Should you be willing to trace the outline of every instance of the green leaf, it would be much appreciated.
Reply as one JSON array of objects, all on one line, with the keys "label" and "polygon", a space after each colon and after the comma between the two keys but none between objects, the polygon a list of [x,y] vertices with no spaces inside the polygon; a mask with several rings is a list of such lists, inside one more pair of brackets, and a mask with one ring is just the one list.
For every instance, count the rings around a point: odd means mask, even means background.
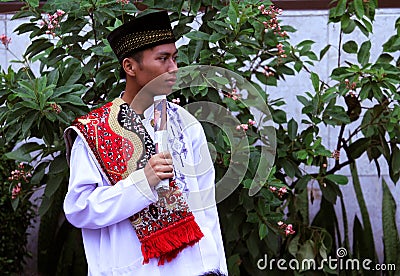
[{"label": "green leaf", "polygon": [[337,184],[344,185],[348,183],[348,177],[347,177],[343,175],[330,174],[325,177],[325,178]]},{"label": "green leaf", "polygon": [[376,62],[377,64],[380,63],[389,64],[394,58],[390,54],[384,53],[380,55]]},{"label": "green leaf", "polygon": [[57,234],[59,234],[60,219],[63,215],[62,207],[68,183],[58,186],[60,187],[54,195],[50,198],[43,196],[42,202],[39,208],[40,219],[41,221],[38,236],[38,270],[46,275],[55,275],[55,272],[49,273],[43,273],[45,271],[49,272],[52,266],[56,265],[58,259],[60,247],[59,243],[54,242],[55,238],[58,241]]},{"label": "green leaf", "polygon": [[375,247],[373,243],[370,245],[366,245],[365,242],[369,242],[373,241],[373,234],[372,227],[368,210],[367,205],[364,198],[362,190],[356,163],[350,163],[350,167],[352,178],[353,185],[357,199],[358,204],[360,209],[362,220],[364,226],[364,230],[360,238],[362,239],[360,244],[362,253],[360,251],[362,257],[372,259],[370,260],[375,261]]},{"label": "green leaf", "polygon": [[315,45],[315,41],[311,40],[303,40],[305,41],[301,41],[296,47],[297,48],[302,48],[302,49],[306,48],[307,50],[311,49],[311,47],[314,43]]},{"label": "green leaf", "polygon": [[209,41],[213,43],[215,43],[219,41],[223,38],[227,37],[226,36],[225,34],[221,34],[221,33],[214,32],[209,38]]},{"label": "green leaf", "polygon": [[346,4],[347,0],[339,0],[338,5],[337,3],[336,9],[335,16],[338,17],[342,16],[345,12],[346,10]]},{"label": "green leaf", "polygon": [[209,39],[209,34],[199,31],[192,31],[190,32],[185,34],[185,38],[186,37],[190,39],[193,40],[208,41]]},{"label": "green leaf", "polygon": [[323,48],[320,52],[320,54],[319,59],[322,60],[322,59],[328,51],[330,49],[331,45],[329,44]]},{"label": "green leaf", "polygon": [[288,250],[290,254],[294,257],[296,257],[299,247],[299,243],[300,235],[296,235],[289,243]]},{"label": "green leaf", "polygon": [[352,159],[358,159],[363,153],[367,151],[367,150],[370,146],[371,143],[369,142],[372,141],[368,138],[365,138],[363,137],[350,144],[348,148],[348,152],[349,152]]},{"label": "green leaf", "polygon": [[31,162],[32,160],[30,153],[34,151],[39,150],[43,147],[42,146],[36,143],[32,142],[29,142],[24,144],[15,150],[14,150],[11,152],[5,154],[5,155],[7,158],[19,161],[27,162]]},{"label": "green leaf", "polygon": [[[301,245],[297,253],[298,259],[301,260],[310,260],[315,258],[314,242],[312,240],[308,240],[302,245]],[[311,269],[311,267],[304,267],[305,270]],[[311,263],[305,262],[305,264],[309,264]]]},{"label": "green leaf", "polygon": [[363,18],[362,21],[364,24],[365,29],[370,33],[374,32],[373,31],[373,26],[369,20],[365,18]]},{"label": "green leaf", "polygon": [[285,172],[290,178],[294,178],[294,177],[296,173],[296,168],[297,168],[295,164],[290,161],[291,160],[282,159],[280,162]]},{"label": "green leaf", "polygon": [[274,121],[275,122],[279,124],[282,124],[287,122],[286,115],[286,114],[283,110],[279,110],[279,109],[272,112],[272,116]]},{"label": "green leaf", "polygon": [[289,139],[293,141],[296,138],[298,129],[298,125],[296,121],[292,118],[288,123],[288,133]]},{"label": "green leaf", "polygon": [[[12,17],[11,20],[13,20],[23,18],[34,16],[36,16],[36,14],[31,10],[21,10],[17,11]],[[13,2],[13,0],[8,1],[11,2]]]},{"label": "green leaf", "polygon": [[396,35],[395,35],[391,37],[387,42],[383,44],[383,50],[386,52],[395,52],[400,50],[400,37]]},{"label": "green leaf", "polygon": [[35,8],[39,7],[39,0],[27,0],[28,4],[32,7]]},{"label": "green leaf", "polygon": [[364,66],[369,62],[371,46],[371,41],[368,40],[368,41],[363,42],[357,55],[358,62],[363,66]]},{"label": "green leaf", "polygon": [[21,129],[22,133],[22,136],[28,138],[28,134],[33,124],[34,123],[36,122],[39,116],[39,113],[35,112],[31,112],[29,113],[28,113],[24,120],[23,120]]},{"label": "green leaf", "polygon": [[352,33],[354,30],[356,26],[356,23],[354,22],[355,21],[350,19],[348,24],[346,28],[343,28],[343,33],[348,34]]},{"label": "green leaf", "polygon": [[260,241],[258,233],[259,232],[255,229],[250,232],[250,234],[247,239],[246,241],[246,245],[248,249],[250,254],[255,258],[260,255],[260,251],[259,247]]},{"label": "green leaf", "polygon": [[[336,204],[337,198],[340,193],[340,191],[337,184],[325,178],[324,184],[320,184],[319,186],[322,192],[323,198],[330,204]],[[321,213],[321,209],[322,209],[321,207],[320,211]],[[327,210],[323,211],[324,212]]]},{"label": "green leaf", "polygon": [[42,39],[37,39],[30,44],[26,51],[26,55],[29,55],[30,58],[34,57],[34,56],[43,51],[53,46],[52,42],[51,44],[47,39],[40,38]]},{"label": "green leaf", "polygon": [[392,150],[391,162],[390,163],[391,169],[393,173],[394,174],[399,174],[400,172],[400,151],[398,147],[396,146],[394,146],[394,148]]},{"label": "green leaf", "polygon": [[314,89],[317,93],[319,90],[319,86],[320,80],[318,74],[317,74],[313,72],[311,72],[311,76],[312,84],[314,88]]},{"label": "green leaf", "polygon": [[370,32],[369,31],[362,23],[357,20],[354,21],[355,24],[366,37],[369,37]]},{"label": "green leaf", "polygon": [[62,72],[62,84],[66,86],[73,85],[81,78],[83,72],[82,71],[82,67],[77,63],[73,63],[69,66],[68,66],[66,70]]},{"label": "green leaf", "polygon": [[260,227],[259,225],[259,234],[260,240],[263,240],[268,234],[268,229],[267,225],[264,224],[264,223],[261,223]]},{"label": "green leaf", "polygon": [[296,154],[297,158],[301,160],[303,160],[307,159],[308,155],[308,154],[307,150],[303,150],[305,149],[298,151]]},{"label": "green leaf", "polygon": [[385,262],[389,264],[397,264],[397,257],[400,249],[399,246],[400,242],[398,232],[396,220],[396,202],[389,188],[384,179],[382,179],[383,194],[382,205],[382,214],[383,236],[384,250]]},{"label": "green leaf", "polygon": [[53,196],[55,192],[59,189],[59,187],[63,182],[64,179],[58,175],[51,174],[48,178],[44,194],[45,194],[45,196],[49,198]]},{"label": "green leaf", "polygon": [[37,185],[39,186],[43,183],[41,182],[45,174],[45,170],[46,170],[48,166],[48,162],[42,162],[36,167],[31,179],[30,183],[33,185]]},{"label": "green leaf", "polygon": [[362,19],[364,15],[364,11],[363,0],[354,0],[353,4],[354,2],[355,11],[357,18]]},{"label": "green leaf", "polygon": [[343,45],[343,50],[348,53],[357,53],[358,49],[358,46],[356,42],[354,41],[349,41],[344,44]]},{"label": "green leaf", "polygon": [[53,174],[58,175],[64,172],[68,169],[68,165],[65,156],[61,155],[59,155],[52,161],[51,162],[49,170],[49,174]]},{"label": "green leaf", "polygon": [[16,211],[18,207],[20,199],[20,197],[16,197],[15,199],[12,199],[11,204],[14,211]]},{"label": "green leaf", "polygon": [[303,62],[301,61],[296,61],[294,65],[294,69],[298,72],[300,72],[303,67]]},{"label": "green leaf", "polygon": [[340,21],[341,25],[341,29],[343,30],[347,28],[348,28],[352,21],[350,18],[351,17],[347,14],[345,14],[341,17]]},{"label": "green leaf", "polygon": [[228,11],[228,17],[231,25],[232,25],[235,29],[238,23],[237,21],[239,14],[239,12],[237,3],[234,2],[236,1],[230,1],[230,3]]},{"label": "green leaf", "polygon": [[242,261],[239,254],[234,254],[230,256],[229,256],[227,260],[227,263],[228,269],[231,275],[240,275],[240,271],[239,266],[242,262]]},{"label": "green leaf", "polygon": [[208,78],[208,80],[216,82],[217,84],[224,85],[229,84],[229,80],[228,79],[224,77],[219,77],[218,76],[214,77]]}]

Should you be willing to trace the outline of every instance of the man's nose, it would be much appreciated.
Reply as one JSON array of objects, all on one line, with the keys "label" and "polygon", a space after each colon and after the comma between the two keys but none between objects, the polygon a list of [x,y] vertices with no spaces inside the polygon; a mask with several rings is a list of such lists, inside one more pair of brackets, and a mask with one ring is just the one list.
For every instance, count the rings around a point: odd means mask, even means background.
[{"label": "man's nose", "polygon": [[178,68],[176,60],[175,60],[172,58],[171,57],[168,69],[169,74],[170,73],[176,73],[178,70]]}]

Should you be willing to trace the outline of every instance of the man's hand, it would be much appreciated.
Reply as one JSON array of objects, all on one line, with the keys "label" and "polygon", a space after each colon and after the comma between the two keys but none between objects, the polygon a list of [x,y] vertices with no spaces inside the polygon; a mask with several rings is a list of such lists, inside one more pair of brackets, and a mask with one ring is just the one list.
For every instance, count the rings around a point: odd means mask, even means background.
[{"label": "man's hand", "polygon": [[161,180],[166,179],[172,178],[174,176],[173,171],[173,165],[172,158],[169,152],[162,152],[152,156],[149,160],[144,169],[144,172],[150,186],[153,187],[157,185]]}]

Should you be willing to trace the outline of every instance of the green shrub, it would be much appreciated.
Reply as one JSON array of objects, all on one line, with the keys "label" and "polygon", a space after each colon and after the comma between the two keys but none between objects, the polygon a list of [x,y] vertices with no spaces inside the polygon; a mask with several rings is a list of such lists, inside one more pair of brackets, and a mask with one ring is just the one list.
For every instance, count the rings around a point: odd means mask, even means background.
[{"label": "green shrub", "polygon": [[30,253],[27,249],[27,243],[28,235],[27,231],[32,224],[35,217],[35,205],[30,199],[32,192],[32,188],[30,185],[30,168],[23,163],[16,165],[15,161],[9,160],[5,156],[12,148],[4,144],[4,139],[0,138],[0,270],[3,275],[10,275],[21,272],[26,259],[30,257]]}]

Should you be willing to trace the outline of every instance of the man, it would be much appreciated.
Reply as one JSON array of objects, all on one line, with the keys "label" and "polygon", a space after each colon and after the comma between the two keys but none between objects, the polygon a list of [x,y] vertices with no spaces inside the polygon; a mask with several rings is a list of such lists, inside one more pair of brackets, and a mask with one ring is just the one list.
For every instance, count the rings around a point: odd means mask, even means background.
[{"label": "man", "polygon": [[[168,125],[170,152],[155,153],[154,144],[153,113],[153,97],[166,87],[170,90],[176,79],[177,65],[176,61],[177,51],[168,14],[163,11],[139,17],[115,29],[107,38],[122,67],[122,75],[127,78],[125,90],[120,97],[76,120],[66,131],[67,156],[70,166],[70,184],[64,203],[64,210],[67,218],[74,226],[81,228],[88,265],[89,275],[144,275],[148,276],[171,275],[227,275],[227,270],[214,195],[214,172],[209,152],[204,150],[208,145],[199,122],[179,106],[168,104]],[[169,191],[160,191],[155,188],[161,180],[169,181]],[[150,84],[155,81],[164,83],[157,90]],[[192,198],[207,200],[202,209],[197,201]]]}]

